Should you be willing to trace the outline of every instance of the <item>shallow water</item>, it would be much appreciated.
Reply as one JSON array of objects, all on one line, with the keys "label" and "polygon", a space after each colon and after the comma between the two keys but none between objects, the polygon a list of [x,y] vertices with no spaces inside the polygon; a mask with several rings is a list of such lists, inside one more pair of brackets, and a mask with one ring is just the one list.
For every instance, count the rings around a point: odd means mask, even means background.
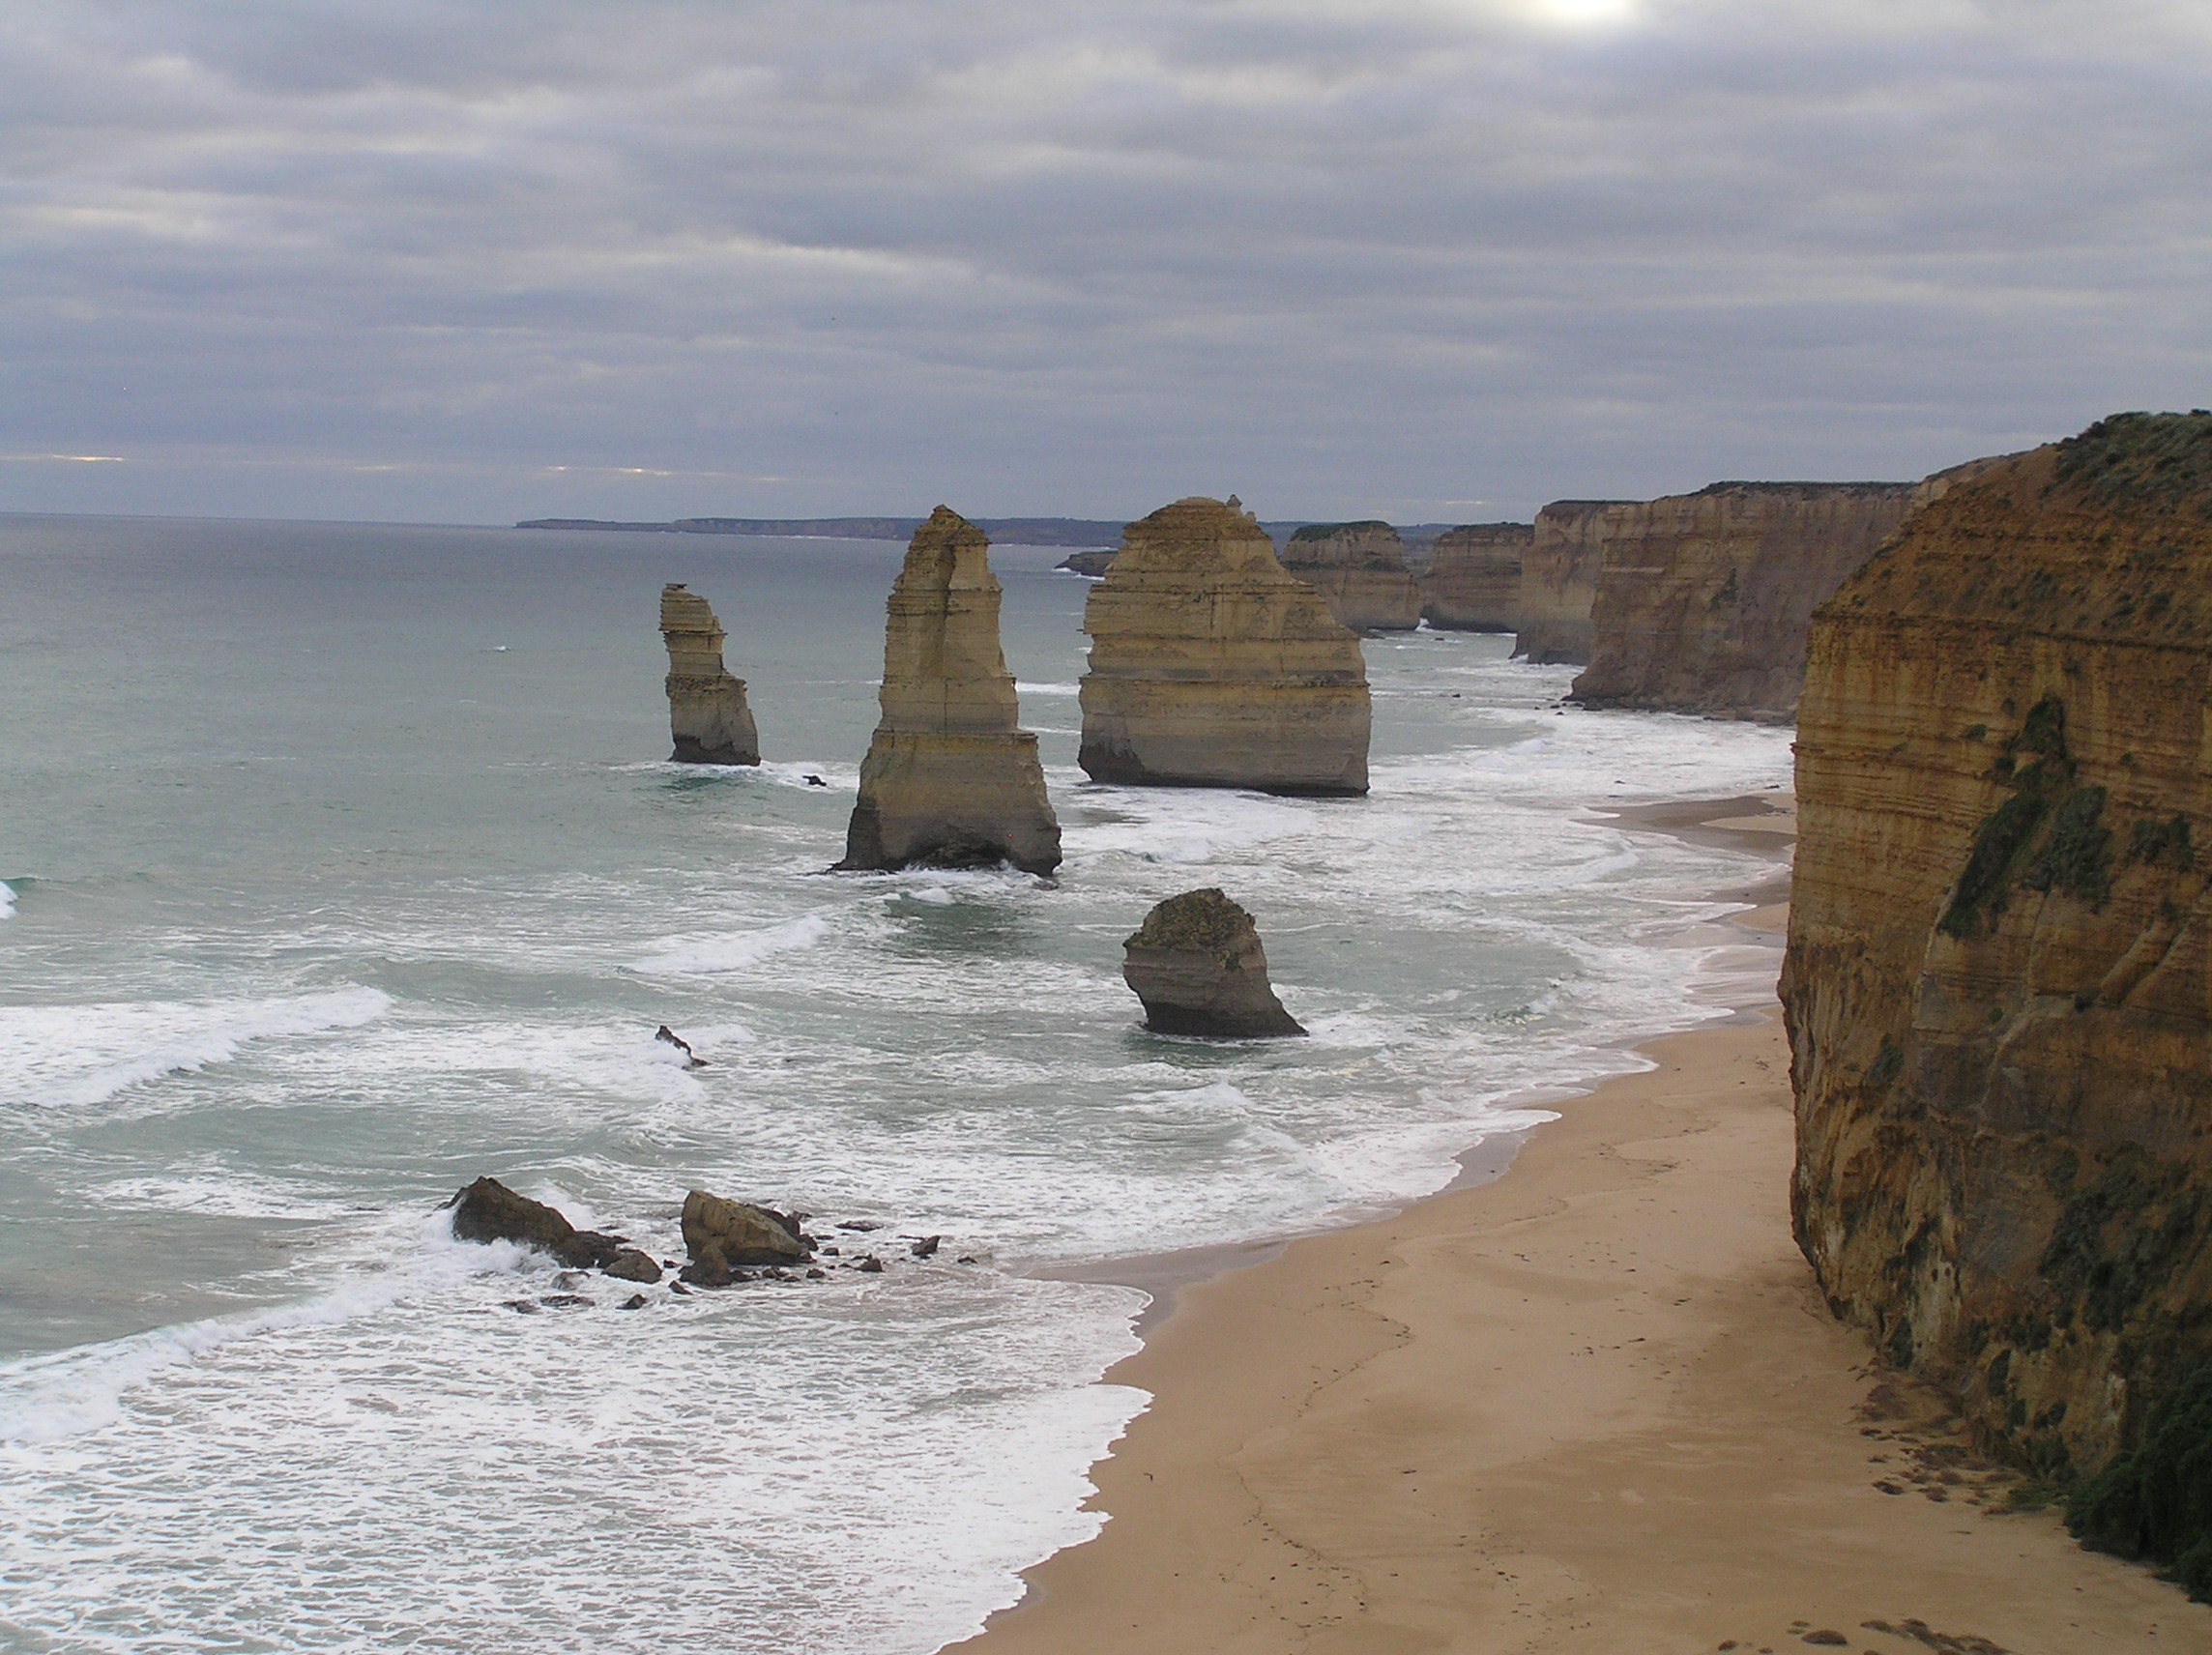
[{"label": "shallow water", "polygon": [[[1131,1342],[1132,1292],[1025,1276],[1023,1266],[1232,1240],[1369,1213],[1441,1186],[1455,1152],[1579,1079],[1634,1063],[1619,1042],[1701,1017],[1696,989],[1741,960],[1684,932],[1745,859],[1575,817],[1607,800],[1741,793],[1787,780],[1786,731],[1553,708],[1572,672],[1507,663],[1505,638],[1424,633],[1366,645],[1377,699],[1373,796],[1359,802],[1091,787],[1074,768],[1084,581],[1050,571],[1060,552],[998,547],[1008,657],[1043,750],[1069,858],[1055,882],[1000,874],[829,877],[873,715],[884,598],[901,551],[888,544],[364,526],[0,518],[0,1648],[430,1649],[928,1651],[1019,1594],[1012,1571],[1092,1530],[1083,1471],[1143,1398],[1093,1380]],[[451,1242],[436,1204],[484,1172],[676,1257],[676,1205],[693,1184],[886,1227],[862,1244],[903,1261],[906,1235],[945,1235],[931,1263],[614,1310],[630,1290],[594,1278],[567,1310],[541,1260]],[[1153,900],[1219,884],[1259,915],[1279,992],[1314,1039],[1220,1047],[1147,1036],[1119,975],[1120,942]],[[666,765],[657,587],[684,578],[717,605],[771,762],[756,772]],[[664,1022],[712,1060],[692,1072],[652,1031]]]}]

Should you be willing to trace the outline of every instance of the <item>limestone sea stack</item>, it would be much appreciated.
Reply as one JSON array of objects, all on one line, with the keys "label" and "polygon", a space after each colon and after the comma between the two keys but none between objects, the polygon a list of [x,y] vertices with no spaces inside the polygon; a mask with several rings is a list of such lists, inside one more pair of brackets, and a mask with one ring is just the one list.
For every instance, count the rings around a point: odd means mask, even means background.
[{"label": "limestone sea stack", "polygon": [[1421,578],[1422,618],[1435,628],[1515,633],[1521,625],[1520,594],[1523,563],[1535,536],[1532,524],[1495,523],[1454,527],[1437,537],[1428,570]]},{"label": "limestone sea stack", "polygon": [[1267,535],[1233,497],[1228,503],[1188,497],[1127,526],[1124,548],[1088,597],[1085,627],[1093,642],[1081,689],[1083,727],[1079,763],[1095,781],[1129,784],[1249,788],[1281,794],[1357,795],[1366,793],[1371,707],[1358,638],[1335,620],[1316,589],[1283,569]]},{"label": "limestone sea stack", "polygon": [[1034,735],[1018,728],[1017,698],[1000,643],[1001,586],[989,567],[984,533],[942,505],[914,536],[888,599],[881,717],[863,764],[841,870],[889,870],[911,865],[981,866],[1005,861],[1030,874],[1050,873],[1061,861],[1061,834],[1045,787]]},{"label": "limestone sea stack", "polygon": [[1518,635],[1514,654],[1536,664],[1585,664],[1590,659],[1592,611],[1600,566],[1605,514],[1611,506],[1634,503],[1610,501],[1557,501],[1544,507],[1537,514],[1522,568]]},{"label": "limestone sea stack", "polygon": [[1713,484],[1694,494],[1610,507],[1604,516],[1587,668],[1576,679],[1569,699],[1587,707],[1664,711],[1785,722],[1794,716],[1803,682],[1806,640],[1812,613],[1903,522],[1918,491],[1908,482],[1730,482]]},{"label": "limestone sea stack", "polygon": [[1307,525],[1293,532],[1279,557],[1284,567],[1321,592],[1334,618],[1355,631],[1412,630],[1420,620],[1420,594],[1407,565],[1399,532],[1384,521],[1371,520],[1349,523]]},{"label": "limestone sea stack", "polygon": [[1147,1029],[1159,1033],[1240,1038],[1305,1034],[1280,1003],[1269,985],[1263,944],[1251,915],[1218,888],[1208,887],[1172,897],[1151,908],[1140,929],[1124,941],[1123,977],[1145,1006]]},{"label": "limestone sea stack", "polygon": [[665,685],[670,707],[675,762],[731,766],[754,766],[761,762],[755,724],[747,704],[744,682],[726,671],[722,652],[725,635],[709,602],[681,584],[668,584],[661,593],[660,626],[670,658]]},{"label": "limestone sea stack", "polygon": [[2150,1408],[2212,1357],[2212,780],[2204,762],[2212,689],[2212,414],[2113,416],[2070,441],[2006,459],[1948,488],[1815,613],[1796,745],[1800,822],[1783,990],[1798,1112],[1793,1210],[1798,1239],[1836,1313],[1867,1328],[1890,1360],[1939,1382],[1985,1438],[2047,1476],[2093,1471],[2139,1438]]}]

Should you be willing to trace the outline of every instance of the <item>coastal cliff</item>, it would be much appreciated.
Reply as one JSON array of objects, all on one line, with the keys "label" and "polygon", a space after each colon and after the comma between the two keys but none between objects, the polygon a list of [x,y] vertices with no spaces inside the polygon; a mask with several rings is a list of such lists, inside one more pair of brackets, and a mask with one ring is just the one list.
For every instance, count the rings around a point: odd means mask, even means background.
[{"label": "coastal cliff", "polygon": [[1783,988],[1799,1129],[1792,1202],[1797,1237],[1836,1313],[1867,1329],[1889,1359],[1947,1385],[1991,1444],[2053,1477],[2093,1471],[2140,1436],[2148,1410],[2212,1355],[2212,916],[2203,859],[2212,811],[2212,415],[2117,416],[2066,442],[2003,460],[1950,485],[1815,613],[1796,754],[1801,821]]},{"label": "coastal cliff", "polygon": [[1522,565],[1518,634],[1514,654],[1536,664],[1585,664],[1589,660],[1592,635],[1591,616],[1601,561],[1602,535],[1608,508],[1629,502],[1598,501],[1557,501],[1539,510]]},{"label": "coastal cliff", "polygon": [[1334,618],[1354,631],[1412,630],[1420,621],[1420,593],[1407,566],[1401,538],[1396,529],[1379,519],[1349,523],[1309,525],[1295,530],[1284,544],[1279,559],[1284,567],[1321,593]]},{"label": "coastal cliff", "polygon": [[1608,508],[1601,528],[1601,565],[1592,607],[1589,665],[1576,680],[1569,699],[1586,706],[1680,711],[1785,722],[1793,717],[1803,684],[1806,638],[1813,611],[1904,521],[1918,492],[1911,483],[1720,482],[1693,494]]},{"label": "coastal cliff", "polygon": [[670,708],[675,762],[731,766],[756,766],[761,762],[755,723],[748,707],[745,682],[730,674],[723,663],[722,646],[726,636],[707,599],[673,582],[662,589],[659,624],[670,659],[664,685]]},{"label": "coastal cliff", "polygon": [[1124,547],[1089,595],[1084,625],[1093,642],[1080,691],[1083,724],[1079,763],[1094,780],[1120,783],[1250,788],[1288,794],[1364,794],[1372,710],[1358,639],[1335,620],[1316,589],[1284,570],[1266,531],[1237,504],[1193,497],[1179,501],[1127,527]]},{"label": "coastal cliff", "polygon": [[1524,559],[1535,537],[1532,524],[1496,523],[1452,527],[1435,540],[1430,566],[1420,581],[1422,599],[1421,617],[1435,628],[1514,633],[1520,627],[1520,591]]},{"label": "coastal cliff", "polygon": [[1050,873],[1061,861],[1060,829],[1046,792],[1034,735],[1020,729],[1014,682],[1005,668],[1000,635],[1002,588],[988,566],[986,536],[976,527],[942,505],[915,534],[888,600],[881,717],[863,763],[841,870],[882,870],[917,864],[969,866],[1006,861],[1029,873]]}]

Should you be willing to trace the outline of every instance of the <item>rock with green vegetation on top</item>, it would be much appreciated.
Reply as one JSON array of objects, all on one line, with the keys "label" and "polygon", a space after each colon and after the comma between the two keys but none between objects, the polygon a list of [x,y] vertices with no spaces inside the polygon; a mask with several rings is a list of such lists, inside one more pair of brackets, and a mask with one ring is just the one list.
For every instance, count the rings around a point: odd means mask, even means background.
[{"label": "rock with green vegetation on top", "polygon": [[1140,929],[1124,942],[1123,977],[1145,1005],[1147,1028],[1156,1033],[1237,1038],[1300,1035],[1306,1031],[1283,1007],[1269,985],[1264,948],[1251,915],[1217,888],[1208,887],[1169,898],[1151,909]]}]

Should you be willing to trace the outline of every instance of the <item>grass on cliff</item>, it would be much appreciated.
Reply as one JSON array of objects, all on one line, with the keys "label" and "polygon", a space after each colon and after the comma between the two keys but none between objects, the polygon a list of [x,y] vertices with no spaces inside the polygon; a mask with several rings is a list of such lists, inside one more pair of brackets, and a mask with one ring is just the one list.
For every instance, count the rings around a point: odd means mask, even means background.
[{"label": "grass on cliff", "polygon": [[2195,1600],[2212,1602],[2212,1364],[2197,1369],[2153,1412],[2142,1443],[2074,1493],[2067,1506],[2068,1528],[2090,1549],[2166,1565]]},{"label": "grass on cliff", "polygon": [[2212,518],[2212,411],[2198,409],[2186,414],[2121,413],[2107,417],[2059,446],[2055,473],[2062,482],[2083,485],[2100,504],[2109,506],[2126,502],[2171,505],[2194,499],[2201,515]]}]

